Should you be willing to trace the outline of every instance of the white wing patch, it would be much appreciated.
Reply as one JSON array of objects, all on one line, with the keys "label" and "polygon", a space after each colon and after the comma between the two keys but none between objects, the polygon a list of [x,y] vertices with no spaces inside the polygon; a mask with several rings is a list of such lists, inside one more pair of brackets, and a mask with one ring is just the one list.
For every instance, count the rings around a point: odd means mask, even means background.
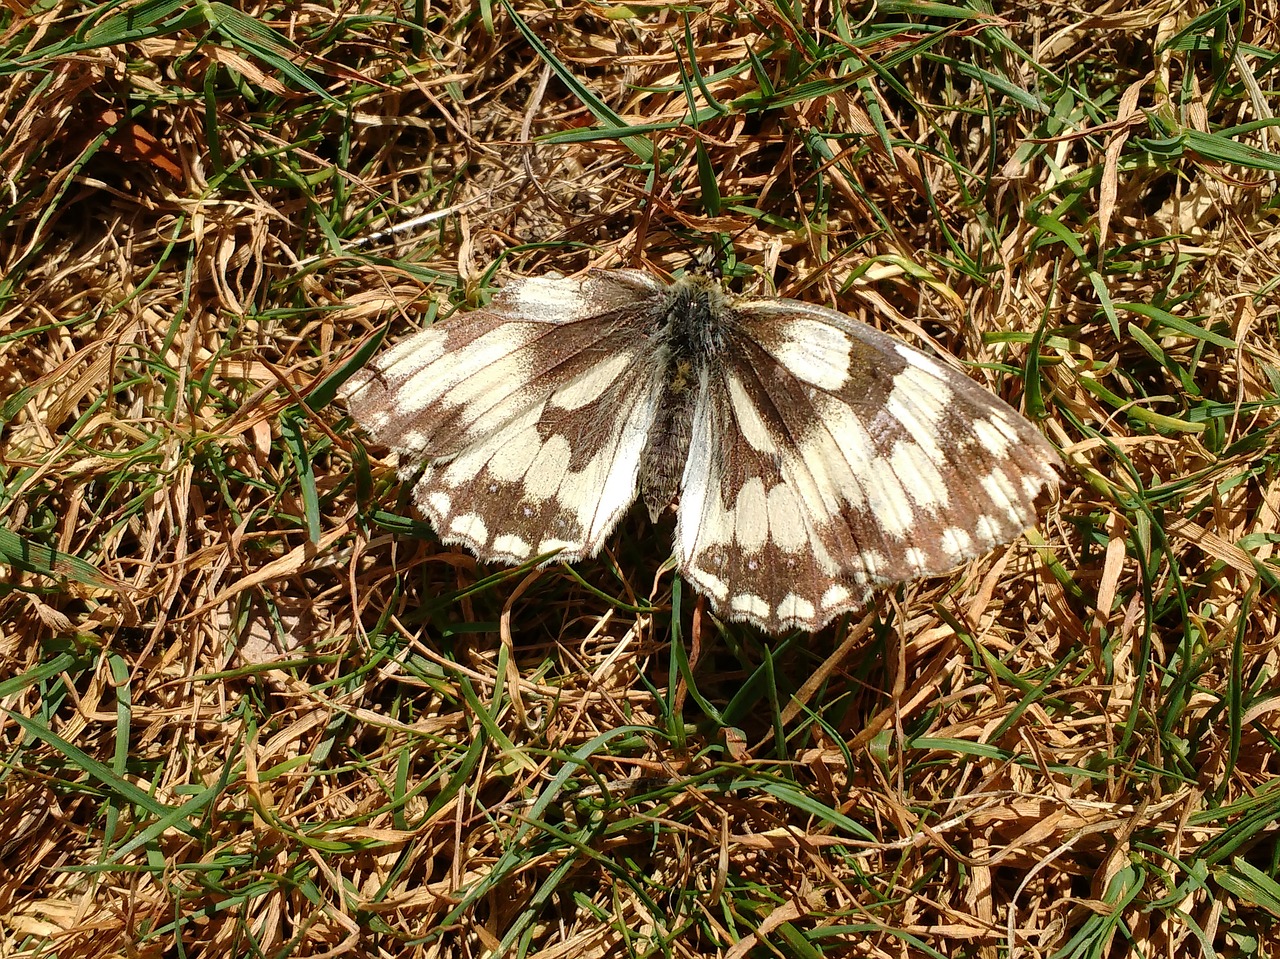
[{"label": "white wing patch", "polygon": [[509,301],[520,318],[533,322],[561,322],[563,317],[579,317],[589,315],[593,306],[585,295],[582,281],[555,275],[526,278],[507,288]]},{"label": "white wing patch", "polygon": [[826,390],[838,390],[848,382],[852,343],[844,332],[830,324],[796,316],[784,326],[782,339],[771,352],[777,361],[798,379]]},{"label": "white wing patch", "polygon": [[622,353],[601,362],[591,370],[590,375],[580,377],[573,382],[555,392],[550,399],[551,405],[556,408],[566,410],[577,410],[597,401],[612,388],[615,382],[623,372],[636,364],[636,357],[628,353]]},{"label": "white wing patch", "polygon": [[943,456],[940,444],[939,429],[952,398],[950,390],[943,381],[917,368],[908,367],[896,376],[886,404],[886,410],[901,426],[914,442],[923,448],[929,459],[939,462]]},{"label": "white wing patch", "polygon": [[747,395],[745,387],[738,376],[730,374],[725,378],[733,407],[738,415],[738,424],[743,437],[752,448],[758,450],[772,450],[775,444],[775,440],[752,402]]}]

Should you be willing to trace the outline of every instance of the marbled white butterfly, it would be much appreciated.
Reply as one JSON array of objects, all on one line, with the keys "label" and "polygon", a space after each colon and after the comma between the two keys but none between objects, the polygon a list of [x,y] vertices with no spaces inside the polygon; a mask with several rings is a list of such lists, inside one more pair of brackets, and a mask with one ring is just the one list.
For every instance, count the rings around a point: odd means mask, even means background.
[{"label": "marbled white butterfly", "polygon": [[695,271],[669,284],[638,270],[610,270],[571,279],[555,275],[511,281],[484,309],[454,315],[405,340],[347,382],[344,391],[352,414],[374,439],[398,452],[403,476],[414,477],[414,498],[444,543],[462,543],[484,561],[514,564],[555,552],[546,562],[593,557],[640,493],[654,519],[676,506],[675,555],[678,570],[724,617],[750,622],[770,632],[818,629],[838,614],[864,605],[873,587],[940,573],[1014,538],[1036,521],[1036,500],[1057,488],[1059,455],[1025,418],[963,375],[911,347],[832,310],[782,298],[736,298],[712,277]]}]

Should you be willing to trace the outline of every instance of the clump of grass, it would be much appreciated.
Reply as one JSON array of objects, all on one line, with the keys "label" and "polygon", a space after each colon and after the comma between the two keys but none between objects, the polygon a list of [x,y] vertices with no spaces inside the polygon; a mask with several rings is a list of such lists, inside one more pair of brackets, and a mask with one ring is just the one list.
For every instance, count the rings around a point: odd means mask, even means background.
[{"label": "clump of grass", "polygon": [[[1278,919],[1275,496],[1277,145],[1267,97],[1280,17],[1205,5],[1172,14],[1130,2],[1085,19],[1062,3],[997,16],[944,5],[882,3],[859,14],[838,5],[547,6],[509,0],[437,9],[127,4],[37,8],[6,20],[0,145],[9,201],[0,223],[0,569],[3,901],[5,954],[766,955],[1266,955]],[[331,401],[341,372],[441,313],[481,302],[503,274],[626,264],[672,270],[708,238],[730,245],[730,282],[818,302],[963,358],[977,378],[1035,415],[1072,464],[1068,484],[1038,533],[944,578],[905,587],[820,635],[772,639],[714,620],[664,568],[669,532],[630,518],[601,558],[570,569],[495,571],[438,544],[409,507],[391,469]]]}]

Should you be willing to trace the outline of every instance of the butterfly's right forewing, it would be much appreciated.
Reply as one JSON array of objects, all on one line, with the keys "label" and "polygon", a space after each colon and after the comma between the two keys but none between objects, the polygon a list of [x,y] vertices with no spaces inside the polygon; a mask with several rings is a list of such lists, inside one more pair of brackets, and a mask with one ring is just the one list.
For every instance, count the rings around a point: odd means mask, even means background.
[{"label": "butterfly's right forewing", "polygon": [[861,607],[873,587],[943,572],[1016,536],[1035,521],[1037,498],[1057,484],[1058,456],[1028,421],[970,380],[919,351],[832,311],[786,299],[727,303],[722,318],[728,341],[720,362],[708,365],[682,488],[676,548],[682,574],[711,597],[718,612],[777,632],[791,628],[815,630],[839,613]]}]

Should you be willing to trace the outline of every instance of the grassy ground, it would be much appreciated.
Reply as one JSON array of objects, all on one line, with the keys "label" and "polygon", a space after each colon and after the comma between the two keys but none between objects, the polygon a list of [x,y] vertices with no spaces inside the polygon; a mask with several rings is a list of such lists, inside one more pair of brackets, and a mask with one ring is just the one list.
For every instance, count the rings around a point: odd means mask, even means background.
[{"label": "grassy ground", "polygon": [[[41,956],[1260,956],[1280,954],[1280,766],[1276,576],[1280,132],[1271,123],[1280,39],[1275,0],[1253,6],[1145,3],[929,4],[547,4],[533,0],[418,8],[123,1],[92,7],[54,1],[2,13],[0,109],[0,572],[0,956]],[[1071,463],[1061,497],[1036,533],[949,576],[885,594],[865,616],[780,641],[714,621],[663,567],[671,533],[633,515],[598,561],[534,572],[492,570],[435,543],[380,455],[331,401],[338,375],[377,332],[396,339],[519,273],[625,264],[670,270],[712,237],[732,241],[735,288],[771,287],[948,351],[1036,418]]]}]

